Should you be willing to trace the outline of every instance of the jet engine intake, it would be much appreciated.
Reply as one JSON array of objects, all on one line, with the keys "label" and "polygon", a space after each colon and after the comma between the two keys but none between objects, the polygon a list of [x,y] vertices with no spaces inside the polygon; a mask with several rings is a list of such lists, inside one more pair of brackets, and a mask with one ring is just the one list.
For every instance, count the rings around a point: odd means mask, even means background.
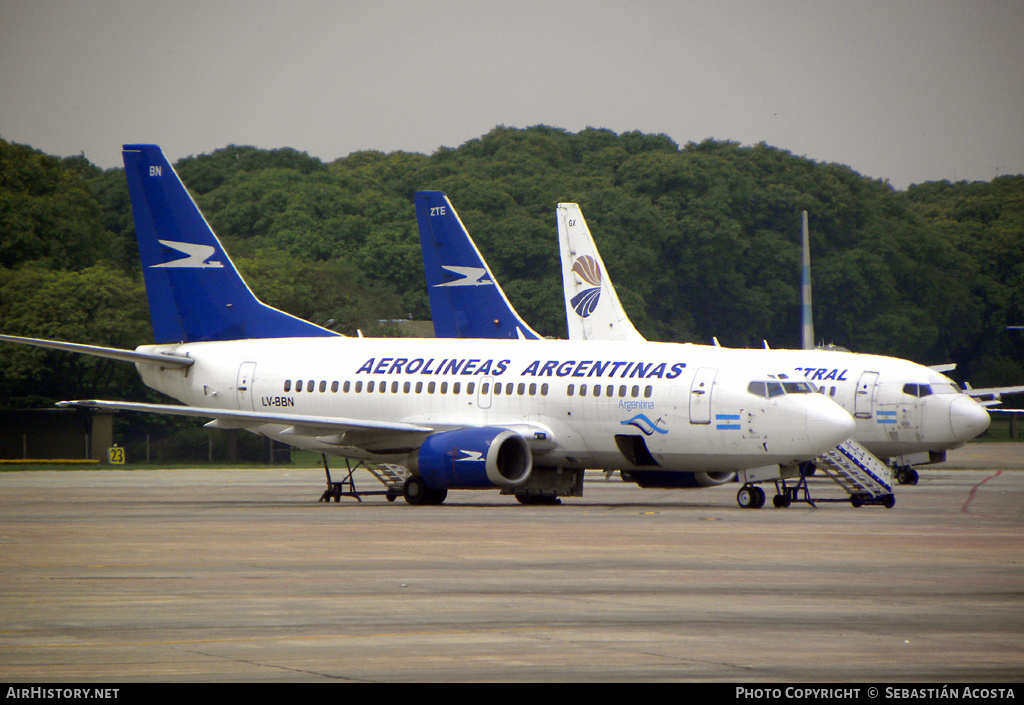
[{"label": "jet engine intake", "polygon": [[531,475],[533,459],[531,449],[523,437],[513,431],[497,427],[464,428],[435,434],[428,437],[417,451],[410,453],[407,464],[410,472],[419,476],[428,487],[432,489],[515,488],[525,483]]}]

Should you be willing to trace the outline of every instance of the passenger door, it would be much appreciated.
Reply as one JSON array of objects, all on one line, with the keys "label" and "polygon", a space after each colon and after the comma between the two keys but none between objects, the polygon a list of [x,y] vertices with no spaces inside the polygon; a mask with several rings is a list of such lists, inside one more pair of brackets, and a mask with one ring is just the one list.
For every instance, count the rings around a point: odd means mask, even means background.
[{"label": "passenger door", "polygon": [[689,410],[690,424],[710,424],[714,381],[717,375],[717,368],[699,368],[696,373],[691,384]]}]

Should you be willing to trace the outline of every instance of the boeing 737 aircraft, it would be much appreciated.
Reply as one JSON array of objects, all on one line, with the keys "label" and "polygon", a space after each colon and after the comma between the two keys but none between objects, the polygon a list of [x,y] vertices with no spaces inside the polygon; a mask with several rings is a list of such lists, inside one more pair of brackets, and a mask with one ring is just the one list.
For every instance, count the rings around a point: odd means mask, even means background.
[{"label": "boeing 737 aircraft", "polygon": [[[418,192],[415,199],[432,312],[437,334],[471,338],[508,337],[505,331],[518,329],[520,337],[536,337],[513,309],[444,192]],[[712,417],[725,422],[715,428],[735,431],[755,439],[758,435],[757,424],[746,423],[763,415],[772,398],[803,388],[806,383],[792,381],[802,375],[797,369],[777,368],[767,384],[763,381],[747,385],[748,399],[740,415],[720,406],[722,387],[711,369],[706,375],[698,371],[690,385],[690,424]],[[640,461],[644,453],[622,451],[629,461],[618,465],[622,476],[646,488],[692,488],[718,486],[736,479],[734,472],[681,470],[669,471],[650,460]],[[854,465],[844,477],[857,475],[847,488],[855,504],[872,503],[892,506],[893,499],[889,469],[876,460],[873,467],[862,462],[863,448],[842,447],[834,450],[845,458],[836,458],[837,463]],[[777,468],[750,470],[736,467],[744,480],[736,499],[741,506],[756,508],[764,504],[765,493],[756,483],[780,480],[786,475]],[[602,345],[623,345],[626,349],[648,345],[623,314],[610,321],[601,319],[602,333],[615,338]],[[720,355],[750,369],[758,369],[766,360],[758,351],[721,349],[687,344],[679,347],[701,357]],[[600,282],[600,258],[577,263],[577,271],[584,280]],[[591,288],[572,296],[572,305],[590,313],[599,302]],[[470,273],[477,286],[461,288],[457,297],[448,283],[465,281],[464,273]],[[782,489],[774,501],[781,507],[794,499],[796,493]]]},{"label": "boeing 737 aircraft", "polygon": [[[934,369],[901,359],[836,350],[811,349],[807,350],[765,349],[757,353],[781,368],[796,368],[816,390],[837,402],[856,418],[855,439],[877,457],[886,459],[895,467],[899,481],[915,484],[919,475],[911,466],[944,461],[946,451],[958,447],[983,432],[991,421],[984,408],[960,390],[954,381]],[[577,340],[645,340],[630,323],[616,295],[578,204],[562,203],[556,208],[569,338]],[[804,281],[809,288],[805,261]],[[809,328],[809,318],[805,315],[805,331]],[[813,337],[813,333],[805,332],[805,340]]]},{"label": "boeing 737 aircraft", "polygon": [[[214,428],[241,428],[327,455],[402,465],[408,471],[402,492],[410,504],[441,503],[450,488],[499,488],[525,502],[581,494],[583,469],[631,467],[664,470],[732,470],[796,464],[808,460],[850,435],[854,424],[848,413],[801,382],[788,383],[778,396],[750,394],[777,384],[771,365],[752,366],[740,352],[661,343],[628,344],[538,340],[471,340],[454,345],[448,340],[347,338],[262,304],[248,288],[160,149],[153,145],[125,145],[123,155],[156,343],[130,351],[3,336],[7,340],[133,361],[146,384],[183,404],[154,404],[90,400],[65,403],[89,407],[202,417]],[[454,218],[454,211],[430,212],[430,219]],[[712,383],[716,393],[714,410],[707,404]]]}]

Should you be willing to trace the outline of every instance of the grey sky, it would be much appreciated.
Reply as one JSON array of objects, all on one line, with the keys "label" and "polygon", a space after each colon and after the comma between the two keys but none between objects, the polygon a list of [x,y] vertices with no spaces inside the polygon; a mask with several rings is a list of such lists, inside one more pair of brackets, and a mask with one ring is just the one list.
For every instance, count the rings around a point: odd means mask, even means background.
[{"label": "grey sky", "polygon": [[233,144],[296,148],[328,161],[362,149],[431,153],[441,146],[457,146],[502,124],[519,128],[542,123],[575,132],[588,126],[666,134],[681,145],[710,137],[752,144],[761,141],[819,161],[843,163],[870,177],[887,179],[896,187],[937,179],[987,180],[999,174],[1024,173],[1024,2],[921,0],[646,2],[523,0],[511,2],[382,0],[350,1],[0,0],[0,137],[58,155],[83,154],[102,167],[120,166],[120,145],[130,142],[160,143],[171,160]]}]

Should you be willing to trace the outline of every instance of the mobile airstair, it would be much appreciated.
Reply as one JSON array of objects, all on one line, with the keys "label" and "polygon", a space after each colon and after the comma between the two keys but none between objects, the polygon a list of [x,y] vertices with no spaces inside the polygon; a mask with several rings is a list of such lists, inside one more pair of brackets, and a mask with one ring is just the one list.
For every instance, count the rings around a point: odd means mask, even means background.
[{"label": "mobile airstair", "polygon": [[849,439],[817,459],[814,466],[849,494],[845,499],[811,498],[808,483],[809,472],[802,472],[799,481],[794,484],[787,484],[786,480],[776,481],[777,496],[772,500],[776,507],[787,507],[793,502],[805,502],[814,506],[819,502],[850,502],[853,506],[878,505],[890,508],[894,506],[895,500],[892,487],[893,481],[890,468],[855,440]]},{"label": "mobile airstair", "polygon": [[[384,495],[388,501],[394,501],[397,497],[402,496],[405,482],[411,475],[406,468],[399,465],[389,464],[373,464],[360,461],[354,465],[346,458],[346,475],[341,481],[332,480],[325,454],[323,460],[327,483],[327,488],[320,497],[321,502],[339,501],[342,496],[353,497],[361,502],[364,495]],[[359,468],[366,470],[385,486],[385,490],[360,491],[355,488],[354,473]]]}]

